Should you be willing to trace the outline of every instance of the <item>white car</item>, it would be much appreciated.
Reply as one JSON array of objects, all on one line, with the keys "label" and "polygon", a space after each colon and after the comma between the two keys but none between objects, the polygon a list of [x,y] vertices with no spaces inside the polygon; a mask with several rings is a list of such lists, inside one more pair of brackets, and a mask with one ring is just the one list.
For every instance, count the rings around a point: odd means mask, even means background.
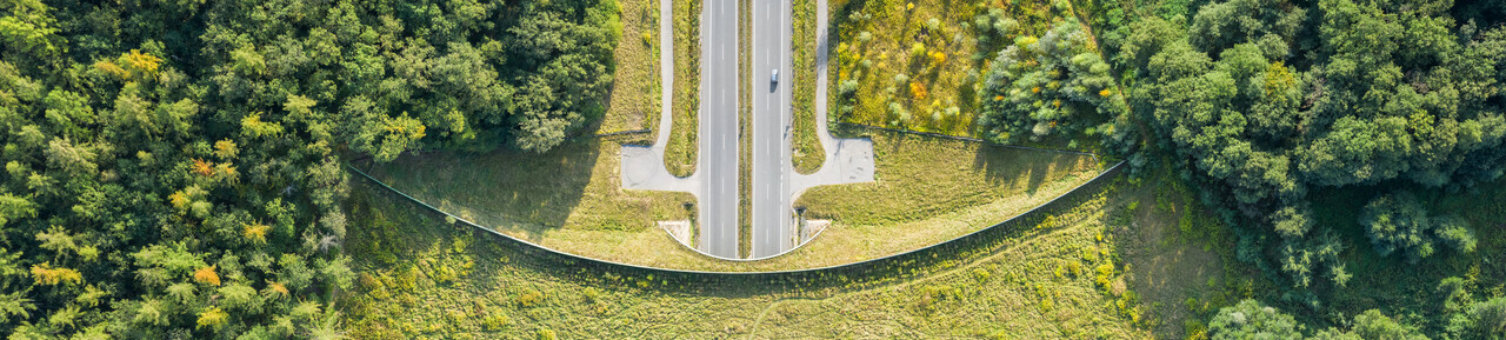
[{"label": "white car", "polygon": [[771,75],[771,85],[776,86],[777,86],[778,82],[778,69],[773,69]]}]

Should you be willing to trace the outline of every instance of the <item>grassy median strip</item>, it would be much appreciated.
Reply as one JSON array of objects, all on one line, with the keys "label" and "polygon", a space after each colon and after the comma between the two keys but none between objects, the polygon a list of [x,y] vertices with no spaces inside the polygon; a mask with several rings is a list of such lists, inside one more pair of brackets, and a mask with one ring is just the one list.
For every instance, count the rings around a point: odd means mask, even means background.
[{"label": "grassy median strip", "polygon": [[615,66],[612,89],[608,101],[608,111],[602,121],[597,133],[608,133],[646,129],[656,129],[660,108],[660,78],[658,60],[659,47],[658,36],[658,9],[656,1],[629,1],[620,3],[622,10],[623,37],[614,53]]},{"label": "grassy median strip", "polygon": [[664,160],[669,171],[676,176],[689,176],[694,172],[697,160],[698,146],[698,118],[700,79],[700,34],[701,0],[673,0],[674,30],[674,82],[672,111],[673,125]]},{"label": "grassy median strip", "polygon": [[[739,147],[738,214],[739,250],[740,254],[751,254],[752,232],[751,210],[752,194],[751,190],[752,150],[751,134],[747,133],[752,131],[752,119],[751,103],[752,87],[745,85],[752,79],[760,79],[751,74],[751,20],[738,20],[738,77]],[[751,8],[753,0],[739,0],[739,18],[751,18]]]},{"label": "grassy median strip", "polygon": [[816,132],[815,94],[816,82],[816,29],[826,29],[816,27],[816,0],[792,0],[793,48],[793,113],[793,165],[799,173],[812,173],[820,168],[826,158]]}]

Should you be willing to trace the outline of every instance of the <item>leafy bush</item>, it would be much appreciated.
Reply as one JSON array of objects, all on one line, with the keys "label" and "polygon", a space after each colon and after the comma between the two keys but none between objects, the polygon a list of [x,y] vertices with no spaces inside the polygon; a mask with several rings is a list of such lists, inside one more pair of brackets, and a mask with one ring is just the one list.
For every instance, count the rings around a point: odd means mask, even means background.
[{"label": "leafy bush", "polygon": [[1365,227],[1372,244],[1380,256],[1387,256],[1394,252],[1403,252],[1413,262],[1431,255],[1435,252],[1433,243],[1441,243],[1463,252],[1473,251],[1475,242],[1474,237],[1464,220],[1451,217],[1430,218],[1426,210],[1414,195],[1406,191],[1379,196],[1367,204],[1359,217],[1359,223]]},{"label": "leafy bush", "polygon": [[1208,323],[1208,331],[1211,339],[1219,340],[1224,339],[1293,339],[1302,337],[1298,324],[1293,317],[1272,307],[1265,306],[1254,300],[1244,300],[1234,306],[1222,308]]}]

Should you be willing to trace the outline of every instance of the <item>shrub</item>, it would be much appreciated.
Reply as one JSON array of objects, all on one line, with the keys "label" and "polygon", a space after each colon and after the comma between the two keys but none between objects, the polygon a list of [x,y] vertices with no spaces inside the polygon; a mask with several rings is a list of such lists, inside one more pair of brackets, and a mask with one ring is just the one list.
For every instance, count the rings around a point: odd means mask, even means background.
[{"label": "shrub", "polygon": [[[1094,120],[1103,120],[1123,114],[1116,91],[1104,91],[1115,85],[1108,66],[1091,48],[1092,42],[1075,21],[1070,19],[1061,22],[1040,38],[1022,37],[999,53],[987,73],[979,98],[980,113],[978,120],[982,137],[1001,143],[1018,142],[1021,137],[1033,140],[1056,133],[1069,134],[1081,132],[1087,127],[1098,125]],[[1086,116],[1096,111],[1099,117]]]},{"label": "shrub", "polygon": [[1213,339],[1290,339],[1301,338],[1302,334],[1298,330],[1296,321],[1293,317],[1274,308],[1265,306],[1254,300],[1245,300],[1234,306],[1222,308],[1213,318],[1208,325],[1209,336]]},{"label": "shrub", "polygon": [[518,305],[524,308],[532,307],[543,301],[543,294],[537,290],[529,289],[519,295],[516,299]]},{"label": "shrub", "polygon": [[1429,218],[1426,210],[1414,195],[1405,190],[1377,197],[1367,204],[1359,217],[1358,223],[1366,227],[1367,235],[1379,256],[1386,256],[1395,252],[1404,252],[1412,262],[1429,256],[1435,252],[1433,243],[1440,243],[1462,252],[1473,252],[1476,240],[1464,220],[1452,217]]}]

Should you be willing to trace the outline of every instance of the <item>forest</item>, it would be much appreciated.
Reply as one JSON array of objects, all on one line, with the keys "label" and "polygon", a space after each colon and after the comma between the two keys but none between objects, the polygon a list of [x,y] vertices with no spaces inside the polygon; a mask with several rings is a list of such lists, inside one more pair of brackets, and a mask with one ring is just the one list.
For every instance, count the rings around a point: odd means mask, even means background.
[{"label": "forest", "polygon": [[[1162,159],[1175,167],[1182,178],[1199,184],[1202,199],[1237,236],[1237,260],[1258,268],[1286,292],[1278,300],[1316,314],[1330,314],[1328,298],[1346,290],[1353,275],[1341,253],[1354,246],[1373,250],[1370,256],[1417,264],[1443,255],[1477,252],[1476,228],[1497,228],[1429,210],[1426,198],[1414,192],[1457,193],[1499,180],[1506,169],[1506,95],[1501,91],[1506,82],[1506,1],[1230,0],[1218,1],[1167,2],[1147,15],[1127,16],[1125,5],[1154,2],[1086,1],[1085,24],[1070,16],[1039,36],[1020,34],[999,50],[980,86],[978,134],[999,142],[1035,142],[1058,136],[1101,136],[1102,148],[1125,158],[1140,172]],[[1494,297],[1466,298],[1415,324],[1399,324],[1374,309],[1353,319],[1329,316],[1327,323],[1352,326],[1358,333],[1338,329],[1303,333],[1288,316],[1248,301],[1221,312],[1207,324],[1213,338],[1305,337],[1413,338],[1421,329],[1444,338],[1488,338],[1506,333],[1499,294]],[[1359,211],[1339,212],[1349,219],[1335,224],[1333,213],[1319,217],[1312,199],[1375,191]],[[1457,278],[1440,283],[1439,290],[1500,289],[1493,284]],[[1350,244],[1341,235],[1360,228],[1369,244]],[[1087,27],[1098,31],[1098,40],[1084,36]]]},{"label": "forest", "polygon": [[[1351,325],[1349,333],[1331,330],[1304,333],[1290,324],[1291,317],[1248,301],[1221,311],[1208,324],[1213,338],[1245,338],[1253,336],[1411,339],[1424,335],[1464,339],[1497,338],[1506,333],[1503,298],[1469,294],[1499,288],[1494,282],[1478,282],[1473,273],[1443,280],[1437,287],[1419,287],[1451,297],[1431,315],[1398,323],[1373,309],[1350,319],[1327,309],[1331,298],[1349,289],[1351,259],[1340,257],[1345,248],[1372,249],[1366,257],[1395,258],[1411,266],[1443,255],[1477,252],[1476,229],[1499,226],[1473,225],[1458,217],[1429,211],[1425,199],[1413,192],[1460,193],[1500,179],[1503,171],[1506,100],[1501,87],[1506,81],[1506,1],[1229,0],[1189,5],[1184,11],[1170,10],[1128,22],[1117,9],[1107,8],[1093,22],[1103,32],[1103,46],[1128,90],[1127,103],[1135,122],[1148,130],[1130,161],[1143,166],[1153,154],[1175,164],[1183,178],[1200,184],[1202,198],[1237,235],[1237,260],[1252,265],[1286,289],[1283,295],[1262,298],[1326,317],[1328,324]],[[1340,196],[1369,199],[1359,211],[1317,213],[1313,199]],[[1369,244],[1347,244],[1341,236],[1358,227]]]},{"label": "forest", "polygon": [[[1172,159],[1186,178],[1205,184],[1204,201],[1217,208],[1226,224],[1239,227],[1241,258],[1277,272],[1294,287],[1344,287],[1349,275],[1336,256],[1341,247],[1330,226],[1316,225],[1309,196],[1360,186],[1391,187],[1393,191],[1374,197],[1355,221],[1364,227],[1377,256],[1399,256],[1414,264],[1440,252],[1474,252],[1476,241],[1471,225],[1455,217],[1430,214],[1409,190],[1466,190],[1478,183],[1494,181],[1505,171],[1506,97],[1500,88],[1506,80],[1506,28],[1502,24],[1503,2],[1318,0],[1314,1],[1231,0],[1189,4],[1178,11],[1127,19],[1118,2],[1102,2],[1090,19],[1100,31],[1105,61],[1089,47],[1095,43],[1074,18],[1065,19],[1041,36],[1019,35],[997,53],[981,86],[979,128],[983,137],[1002,142],[1036,141],[1056,135],[1103,135],[1103,144],[1142,169],[1154,156]],[[1109,73],[1118,73],[1123,91]]]},{"label": "forest", "polygon": [[345,161],[368,157],[385,162],[409,150],[512,148],[543,153],[600,118],[614,65],[611,55],[622,33],[614,0],[516,2],[444,1],[134,1],[108,2],[3,0],[0,4],[0,158],[5,171],[0,177],[0,332],[15,338],[249,338],[324,337],[340,334],[333,298],[356,278],[341,247],[351,219],[342,203],[349,191]]}]

